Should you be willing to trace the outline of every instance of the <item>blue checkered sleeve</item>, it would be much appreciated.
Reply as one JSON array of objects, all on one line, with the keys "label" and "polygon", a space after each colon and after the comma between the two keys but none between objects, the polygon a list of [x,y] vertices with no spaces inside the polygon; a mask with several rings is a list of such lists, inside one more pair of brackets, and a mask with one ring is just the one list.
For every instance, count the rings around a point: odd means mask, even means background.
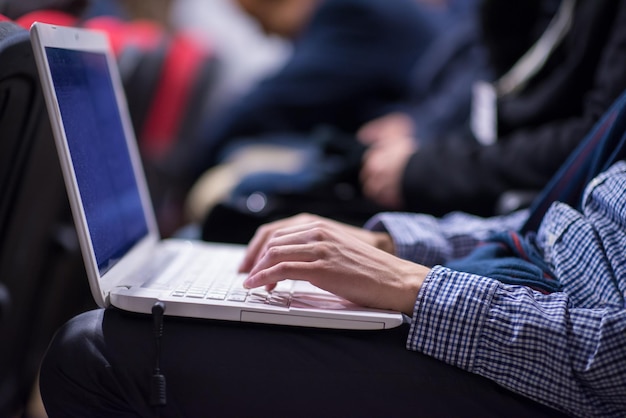
[{"label": "blue checkered sleeve", "polygon": [[598,417],[623,417],[626,410],[626,311],[619,307],[584,309],[573,307],[565,292],[547,295],[536,292],[526,287],[506,285],[491,279],[450,270],[439,266],[431,271],[418,297],[407,345],[409,349],[419,351],[466,370],[482,375],[518,393],[575,416]]},{"label": "blue checkered sleeve", "polygon": [[586,417],[626,417],[626,237],[626,163],[620,162],[591,182],[585,190],[580,211],[562,203],[554,203],[545,215],[535,237],[537,247],[562,287],[562,291],[549,294],[540,293],[528,287],[508,285],[493,279],[436,266],[431,270],[418,296],[407,343],[409,349],[422,352],[464,369],[484,376],[516,392],[572,415]]},{"label": "blue checkered sleeve", "polygon": [[365,228],[373,230],[389,232],[394,241],[397,256],[427,266],[432,266],[443,263],[448,260],[464,256],[474,249],[478,242],[487,238],[494,233],[506,230],[518,230],[527,218],[528,212],[523,210],[505,216],[489,218],[483,218],[459,212],[455,212],[441,218],[437,218],[423,214],[401,213],[382,213],[375,216],[365,224]]}]

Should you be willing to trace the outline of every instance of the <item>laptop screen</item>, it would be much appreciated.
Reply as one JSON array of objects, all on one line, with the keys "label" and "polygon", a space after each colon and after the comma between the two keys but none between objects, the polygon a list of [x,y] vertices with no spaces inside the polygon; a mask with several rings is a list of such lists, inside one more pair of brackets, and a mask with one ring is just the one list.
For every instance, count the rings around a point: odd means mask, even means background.
[{"label": "laptop screen", "polygon": [[149,233],[127,145],[105,54],[46,47],[46,51],[67,138],[90,234],[100,274],[104,274],[134,245]]}]

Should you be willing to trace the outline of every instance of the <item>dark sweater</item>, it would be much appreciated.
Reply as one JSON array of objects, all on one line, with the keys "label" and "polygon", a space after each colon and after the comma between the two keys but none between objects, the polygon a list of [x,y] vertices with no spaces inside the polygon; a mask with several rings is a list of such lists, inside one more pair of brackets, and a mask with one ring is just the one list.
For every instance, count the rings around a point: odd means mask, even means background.
[{"label": "dark sweater", "polygon": [[[494,146],[480,146],[471,136],[468,129],[425,144],[412,156],[404,172],[403,191],[407,210],[439,215],[455,210],[459,210],[485,215],[493,214],[498,198],[507,190],[540,190],[599,118],[626,87],[626,0],[578,0],[572,29],[541,71],[520,94],[501,100],[498,105],[499,138]],[[498,53],[504,54],[508,49],[498,47],[498,30],[485,31],[485,42],[493,55],[491,61],[502,67],[513,60],[509,57],[498,57]],[[540,29],[531,29],[529,33],[540,33],[546,23],[544,19],[529,20]],[[510,41],[509,37],[503,36],[501,42]],[[501,30],[512,25],[500,24]]]}]

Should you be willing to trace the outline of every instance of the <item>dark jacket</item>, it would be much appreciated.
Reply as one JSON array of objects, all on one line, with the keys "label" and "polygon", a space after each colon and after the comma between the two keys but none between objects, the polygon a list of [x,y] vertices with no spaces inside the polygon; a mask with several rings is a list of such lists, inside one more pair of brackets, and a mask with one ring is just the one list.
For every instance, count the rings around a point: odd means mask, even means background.
[{"label": "dark jacket", "polygon": [[[551,56],[542,70],[522,92],[515,96],[501,100],[498,105],[498,141],[493,146],[480,146],[471,136],[470,131],[452,134],[424,144],[411,158],[404,172],[403,189],[407,210],[438,215],[456,210],[471,212],[481,215],[493,215],[498,198],[505,192],[511,190],[540,190],[599,118],[626,87],[626,0],[579,0],[571,29],[562,43]],[[485,43],[492,54],[492,61],[498,69],[513,62],[510,56],[511,46],[501,47],[512,38],[498,31],[509,30],[517,25],[506,23],[506,16],[495,29],[485,32]],[[529,33],[538,34],[545,28],[546,19],[536,19]],[[511,22],[519,22],[519,16],[513,16]],[[519,52],[531,44],[518,46]]]}]

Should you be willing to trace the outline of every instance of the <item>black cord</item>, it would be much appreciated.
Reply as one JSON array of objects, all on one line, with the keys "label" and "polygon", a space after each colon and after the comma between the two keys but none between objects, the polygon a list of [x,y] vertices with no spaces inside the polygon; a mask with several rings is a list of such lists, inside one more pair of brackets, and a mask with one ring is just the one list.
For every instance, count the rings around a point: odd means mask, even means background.
[{"label": "black cord", "polygon": [[152,310],[156,353],[155,366],[151,381],[151,405],[156,408],[156,416],[159,417],[161,407],[166,405],[166,382],[165,377],[160,370],[161,346],[161,340],[163,333],[163,315],[165,311],[165,303],[158,301],[153,305]]}]

